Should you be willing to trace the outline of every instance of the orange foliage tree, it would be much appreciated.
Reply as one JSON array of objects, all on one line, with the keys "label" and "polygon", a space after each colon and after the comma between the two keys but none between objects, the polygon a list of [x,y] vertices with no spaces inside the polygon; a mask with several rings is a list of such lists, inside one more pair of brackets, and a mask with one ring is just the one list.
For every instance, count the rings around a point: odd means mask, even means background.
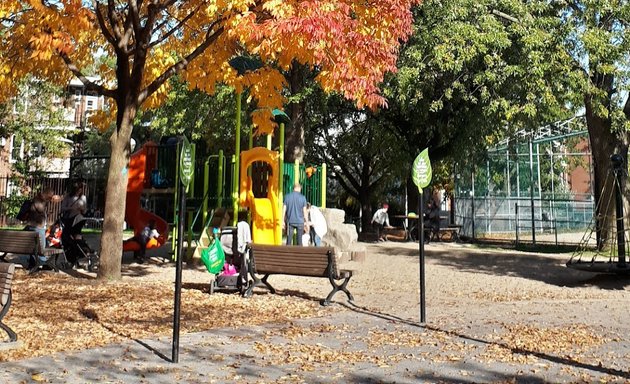
[{"label": "orange foliage tree", "polygon": [[[102,238],[99,279],[116,279],[120,277],[122,232],[124,217],[126,176],[134,118],[140,109],[158,106],[166,96],[169,78],[178,73],[192,87],[211,93],[220,82],[240,90],[246,83],[259,108],[252,118],[260,134],[272,132],[271,109],[282,108],[285,79],[282,74],[294,61],[317,71],[317,80],[326,91],[339,93],[355,101],[358,106],[375,108],[385,106],[385,100],[379,95],[378,86],[386,72],[394,71],[400,43],[411,33],[412,21],[411,8],[418,0],[85,0],[3,0],[0,4],[2,27],[0,34],[0,98],[9,97],[15,90],[17,80],[29,74],[64,86],[73,76],[93,87],[110,100],[111,121],[117,126],[110,138],[111,150]],[[243,55],[257,57],[266,65],[241,77],[229,64],[230,58]],[[114,58],[115,66],[101,65],[96,74],[100,80],[91,82],[88,71],[102,55]]]}]

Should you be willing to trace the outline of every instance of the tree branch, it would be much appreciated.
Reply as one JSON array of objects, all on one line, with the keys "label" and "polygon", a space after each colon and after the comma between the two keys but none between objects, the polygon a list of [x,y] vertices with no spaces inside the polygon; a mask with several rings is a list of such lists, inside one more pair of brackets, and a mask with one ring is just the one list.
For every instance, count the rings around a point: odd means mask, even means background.
[{"label": "tree branch", "polygon": [[111,45],[115,47],[117,46],[117,42],[112,33],[108,28],[105,21],[104,17],[100,9],[100,4],[96,3],[95,11],[99,25],[103,34],[105,38]]},{"label": "tree branch", "polygon": [[108,97],[115,98],[115,93],[114,91],[92,81],[88,79],[72,61],[66,53],[59,52],[60,57],[62,58],[67,67],[85,86],[89,86],[94,88],[98,93]]},{"label": "tree branch", "polygon": [[[152,43],[151,42],[150,48],[154,47],[158,45],[164,41],[181,28],[188,20],[194,16],[199,9],[199,7],[193,11],[180,21],[179,21],[177,25],[172,28],[163,35],[158,39]],[[161,29],[166,23],[166,21],[160,24],[156,29],[157,30]]]},{"label": "tree branch", "polygon": [[123,38],[123,34],[124,30],[121,30],[121,26],[120,19],[116,11],[115,6],[115,0],[108,0],[108,16],[110,23],[112,27],[112,32],[115,37],[117,42],[120,43]]},{"label": "tree branch", "polygon": [[189,54],[166,70],[163,74],[159,76],[140,93],[139,98],[139,102],[141,103],[159,89],[170,77],[186,68],[191,61],[200,55],[223,33],[225,27],[220,27],[212,33],[213,27],[223,20],[216,20],[209,28],[206,39]]}]

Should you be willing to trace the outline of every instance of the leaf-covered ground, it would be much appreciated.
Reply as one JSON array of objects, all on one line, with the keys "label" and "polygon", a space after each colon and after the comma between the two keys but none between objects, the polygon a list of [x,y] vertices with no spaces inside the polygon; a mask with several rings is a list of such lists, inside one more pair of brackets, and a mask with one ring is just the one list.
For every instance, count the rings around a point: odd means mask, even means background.
[{"label": "leaf-covered ground", "polygon": [[[75,350],[103,345],[124,340],[172,333],[173,322],[174,288],[172,280],[152,281],[127,279],[119,282],[102,283],[91,279],[77,278],[61,273],[39,273],[29,276],[19,269],[13,288],[13,303],[5,321],[18,335],[20,346],[16,349],[0,352],[0,361],[4,361],[46,355],[59,351]],[[272,295],[256,295],[250,299],[244,299],[236,294],[209,294],[203,290],[208,288],[207,284],[188,284],[182,289],[181,314],[181,332],[183,333],[222,327],[236,327],[271,322],[280,322],[292,319],[318,316],[321,310],[318,303],[286,296]]]},{"label": "leaf-covered ground", "polygon": [[[282,276],[271,276],[270,281],[279,292],[275,296],[258,291],[250,300],[231,293],[208,294],[207,273],[201,268],[190,267],[185,270],[182,298],[182,333],[238,326],[240,336],[230,336],[230,343],[242,344],[247,351],[243,358],[255,358],[259,367],[284,367],[291,374],[263,382],[309,382],[308,373],[325,372],[328,379],[344,380],[343,370],[350,372],[365,369],[387,370],[406,364],[423,366],[423,373],[409,372],[414,378],[449,371],[431,382],[441,382],[450,375],[464,381],[486,382],[480,371],[493,376],[492,382],[521,382],[511,377],[528,377],[544,382],[623,382],[630,379],[630,324],[627,320],[627,309],[630,304],[630,278],[595,275],[567,269],[564,264],[569,255],[550,255],[471,247],[464,244],[430,244],[426,249],[426,327],[403,326],[418,321],[419,305],[418,244],[389,242],[366,245],[368,252],[365,262],[352,266],[357,269],[349,285],[356,305],[348,304],[342,293],[334,298],[339,303],[323,309],[317,302],[331,290],[326,279]],[[5,320],[18,334],[22,344],[18,349],[0,352],[0,361],[13,361],[32,356],[48,355],[56,351],[76,350],[132,339],[171,335],[174,269],[172,264],[153,259],[149,264],[124,266],[124,280],[104,284],[88,278],[49,273],[26,276],[21,270],[14,285],[14,303]],[[237,381],[242,380],[243,367],[252,363],[241,362],[239,354],[208,357],[225,362],[220,368]],[[371,317],[391,319],[395,327],[382,327],[360,322]],[[263,323],[277,324],[250,335],[248,327]],[[360,321],[347,321],[349,315]]]}]

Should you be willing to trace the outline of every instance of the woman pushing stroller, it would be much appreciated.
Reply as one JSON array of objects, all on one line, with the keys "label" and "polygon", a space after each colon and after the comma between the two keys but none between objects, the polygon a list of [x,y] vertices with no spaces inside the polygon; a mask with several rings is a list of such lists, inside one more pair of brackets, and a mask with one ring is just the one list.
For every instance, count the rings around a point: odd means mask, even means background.
[{"label": "woman pushing stroller", "polygon": [[64,235],[68,236],[76,240],[81,238],[81,233],[85,220],[84,215],[87,210],[87,200],[84,191],[85,185],[83,181],[74,182],[67,194],[62,201],[61,206],[62,221],[64,229]]},{"label": "woman pushing stroller", "polygon": [[92,271],[96,266],[98,255],[95,251],[91,249],[87,243],[83,238],[81,233],[86,220],[84,215],[87,210],[87,201],[84,193],[85,187],[85,183],[81,180],[72,184],[70,189],[62,201],[61,206],[61,218],[62,230],[61,241],[67,261],[73,265],[78,265],[79,259],[86,258],[88,262],[88,270]]}]

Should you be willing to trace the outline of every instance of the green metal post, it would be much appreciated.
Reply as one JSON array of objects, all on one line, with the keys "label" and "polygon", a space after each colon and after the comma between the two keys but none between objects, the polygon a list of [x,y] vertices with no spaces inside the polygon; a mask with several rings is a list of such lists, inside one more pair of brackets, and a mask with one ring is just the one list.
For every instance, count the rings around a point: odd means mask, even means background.
[{"label": "green metal post", "polygon": [[209,156],[206,160],[204,164],[204,181],[203,190],[204,198],[202,204],[202,227],[204,227],[206,223],[208,210],[208,203],[209,195],[208,197],[209,183],[209,160],[214,156]]},{"label": "green metal post", "polygon": [[240,169],[239,165],[240,159],[240,144],[241,122],[241,94],[237,92],[236,113],[236,131],[234,163],[234,168],[233,187],[232,191],[233,205],[232,225],[236,227],[237,221],[238,204],[239,190],[239,185]]},{"label": "green metal post", "polygon": [[321,168],[321,207],[324,208],[326,207],[326,183],[327,171],[327,167],[325,163],[322,163]]},{"label": "green metal post", "polygon": [[294,176],[293,185],[300,182],[300,166],[299,161],[297,158],[294,163]]},{"label": "green metal post", "polygon": [[[283,211],[283,192],[284,170],[284,151],[285,129],[285,124],[280,122],[279,143],[279,175],[278,180],[279,185],[278,196],[278,205],[279,203],[278,211],[281,215]],[[282,217],[281,220],[285,220]]]},{"label": "green metal post", "polygon": [[253,129],[251,129],[249,130],[248,145],[248,149],[252,149],[254,144],[253,143]]},{"label": "green metal post", "polygon": [[218,161],[217,189],[217,207],[222,207],[222,202],[224,191],[224,171],[225,159],[224,155],[223,150],[219,150]]}]

